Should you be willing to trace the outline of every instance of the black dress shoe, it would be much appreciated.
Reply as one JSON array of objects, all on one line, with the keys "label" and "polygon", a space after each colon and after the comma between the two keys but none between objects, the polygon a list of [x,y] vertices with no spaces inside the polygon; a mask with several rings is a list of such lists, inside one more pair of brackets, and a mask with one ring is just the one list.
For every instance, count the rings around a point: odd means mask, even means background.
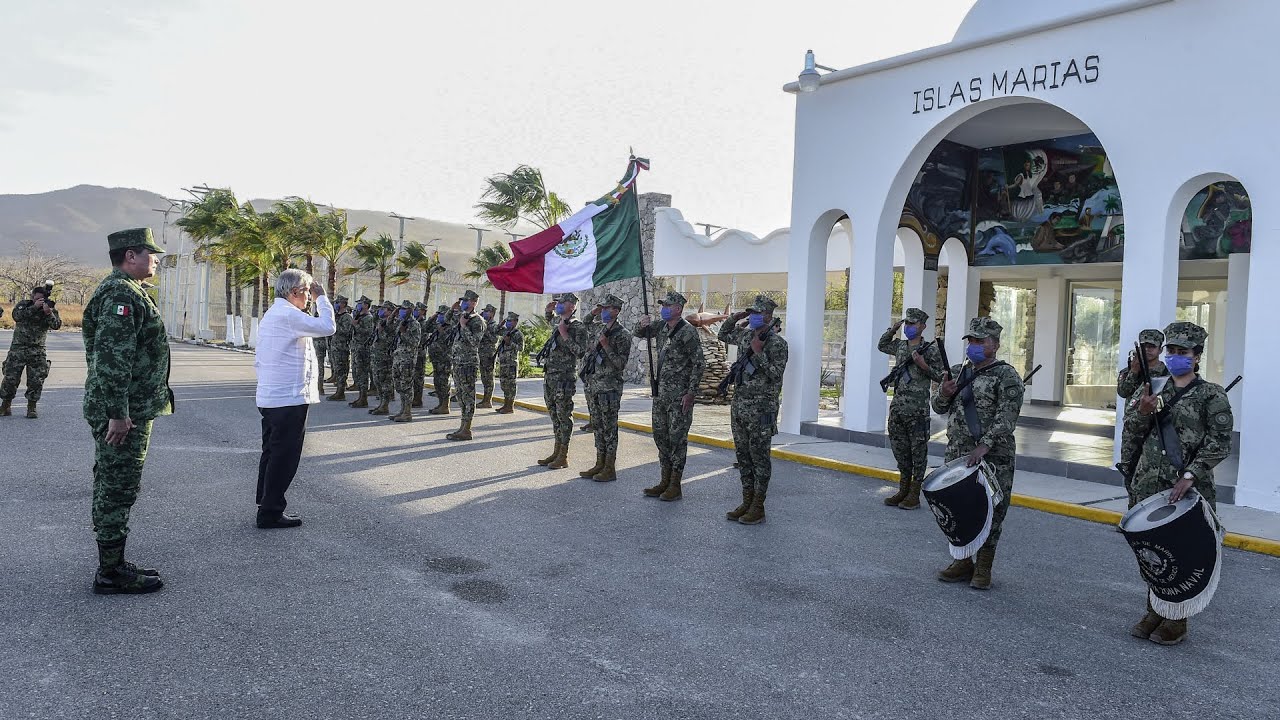
[{"label": "black dress shoe", "polygon": [[301,518],[296,515],[292,515],[281,513],[265,513],[259,512],[257,516],[256,524],[259,529],[273,529],[299,527],[302,523]]}]

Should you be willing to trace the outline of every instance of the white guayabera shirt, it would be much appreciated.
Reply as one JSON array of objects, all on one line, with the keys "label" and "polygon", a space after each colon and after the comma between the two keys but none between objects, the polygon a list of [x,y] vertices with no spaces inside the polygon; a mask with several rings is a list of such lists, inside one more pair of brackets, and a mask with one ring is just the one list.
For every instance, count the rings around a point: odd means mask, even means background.
[{"label": "white guayabera shirt", "polygon": [[276,298],[259,323],[255,363],[257,378],[256,404],[260,409],[319,403],[318,379],[319,367],[312,341],[313,337],[325,337],[333,335],[336,328],[335,313],[327,296],[321,295],[316,300],[318,316],[313,316],[297,308],[283,298]]}]

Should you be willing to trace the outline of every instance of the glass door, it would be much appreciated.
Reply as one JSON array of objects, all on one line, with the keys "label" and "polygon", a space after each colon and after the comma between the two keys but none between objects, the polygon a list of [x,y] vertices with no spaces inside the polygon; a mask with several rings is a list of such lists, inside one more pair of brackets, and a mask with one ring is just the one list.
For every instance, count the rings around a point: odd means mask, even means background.
[{"label": "glass door", "polygon": [[1070,284],[1070,326],[1067,351],[1064,394],[1064,405],[1101,409],[1114,409],[1116,400],[1115,388],[1120,352],[1120,320],[1121,282],[1074,282]]}]

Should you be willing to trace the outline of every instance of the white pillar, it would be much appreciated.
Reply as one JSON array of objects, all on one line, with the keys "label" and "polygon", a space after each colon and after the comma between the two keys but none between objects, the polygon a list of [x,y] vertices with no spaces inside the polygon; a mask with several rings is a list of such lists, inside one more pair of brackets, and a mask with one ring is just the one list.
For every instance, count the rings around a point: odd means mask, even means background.
[{"label": "white pillar", "polygon": [[1261,189],[1251,185],[1249,189],[1253,204],[1252,252],[1248,262],[1248,296],[1255,300],[1249,305],[1239,304],[1235,296],[1229,297],[1232,308],[1238,313],[1243,310],[1245,322],[1252,330],[1245,339],[1241,373],[1245,378],[1238,388],[1248,387],[1249,401],[1242,406],[1232,405],[1238,426],[1241,430],[1240,454],[1235,504],[1280,512],[1280,476],[1275,471],[1274,408],[1280,407],[1280,385],[1272,381],[1274,357],[1280,356],[1280,335],[1267,330],[1274,321],[1274,288],[1268,285],[1280,277],[1280,215],[1263,198],[1277,199],[1278,193],[1257,192]]},{"label": "white pillar", "polygon": [[1037,279],[1036,292],[1036,318],[1032,365],[1044,365],[1031,382],[1031,400],[1049,403],[1061,403],[1065,364],[1065,340],[1068,296],[1066,280],[1060,277],[1046,277]]},{"label": "white pillar", "polygon": [[933,270],[925,269],[923,246],[914,231],[900,229],[897,236],[903,255],[903,310],[912,307],[919,307],[932,317],[935,311],[938,288],[936,266]]},{"label": "white pillar", "polygon": [[[1223,381],[1225,385],[1244,372],[1246,312],[1248,306],[1251,253],[1234,253],[1228,256],[1228,275],[1226,301],[1224,352],[1223,356],[1224,368]],[[1235,427],[1238,432],[1242,426],[1244,395],[1244,380],[1229,395],[1235,417]]]},{"label": "white pillar", "polygon": [[848,305],[846,371],[844,381],[843,426],[852,431],[880,433],[885,430],[886,403],[878,382],[884,375],[887,367],[884,356],[874,350],[874,342],[889,324],[892,300],[894,242],[896,234],[895,225],[877,233],[874,214],[864,214],[863,218],[854,218],[851,271]]},{"label": "white pillar", "polygon": [[968,331],[969,320],[977,315],[980,278],[978,270],[961,261],[952,265],[949,269],[946,322],[945,329],[945,347],[951,364],[960,364],[964,362],[965,354],[965,345],[963,337]]},{"label": "white pillar", "polygon": [[784,376],[780,431],[798,435],[802,421],[817,420],[821,364],[824,310],[826,249],[831,227],[827,222],[799,212],[793,212],[788,256],[786,321],[784,331],[789,347],[788,369]]}]

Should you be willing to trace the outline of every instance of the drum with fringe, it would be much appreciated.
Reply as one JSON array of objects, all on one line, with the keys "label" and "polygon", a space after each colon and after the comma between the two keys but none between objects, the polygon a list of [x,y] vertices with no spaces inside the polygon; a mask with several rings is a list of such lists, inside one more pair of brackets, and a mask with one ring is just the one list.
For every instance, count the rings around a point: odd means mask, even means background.
[{"label": "drum with fringe", "polygon": [[1177,503],[1169,503],[1171,489],[1145,498],[1126,513],[1120,523],[1120,528],[1136,556],[1141,574],[1148,585],[1152,609],[1162,617],[1174,620],[1185,619],[1205,609],[1215,593],[1220,578],[1223,531],[1211,505],[1192,488]]},{"label": "drum with fringe", "polygon": [[990,479],[995,476],[992,469],[984,462],[972,467],[967,467],[967,455],[947,463],[928,474],[921,485],[922,492],[931,509],[940,528],[948,540],[950,553],[955,560],[973,557],[990,535],[995,506],[1001,501],[1000,491]]}]

